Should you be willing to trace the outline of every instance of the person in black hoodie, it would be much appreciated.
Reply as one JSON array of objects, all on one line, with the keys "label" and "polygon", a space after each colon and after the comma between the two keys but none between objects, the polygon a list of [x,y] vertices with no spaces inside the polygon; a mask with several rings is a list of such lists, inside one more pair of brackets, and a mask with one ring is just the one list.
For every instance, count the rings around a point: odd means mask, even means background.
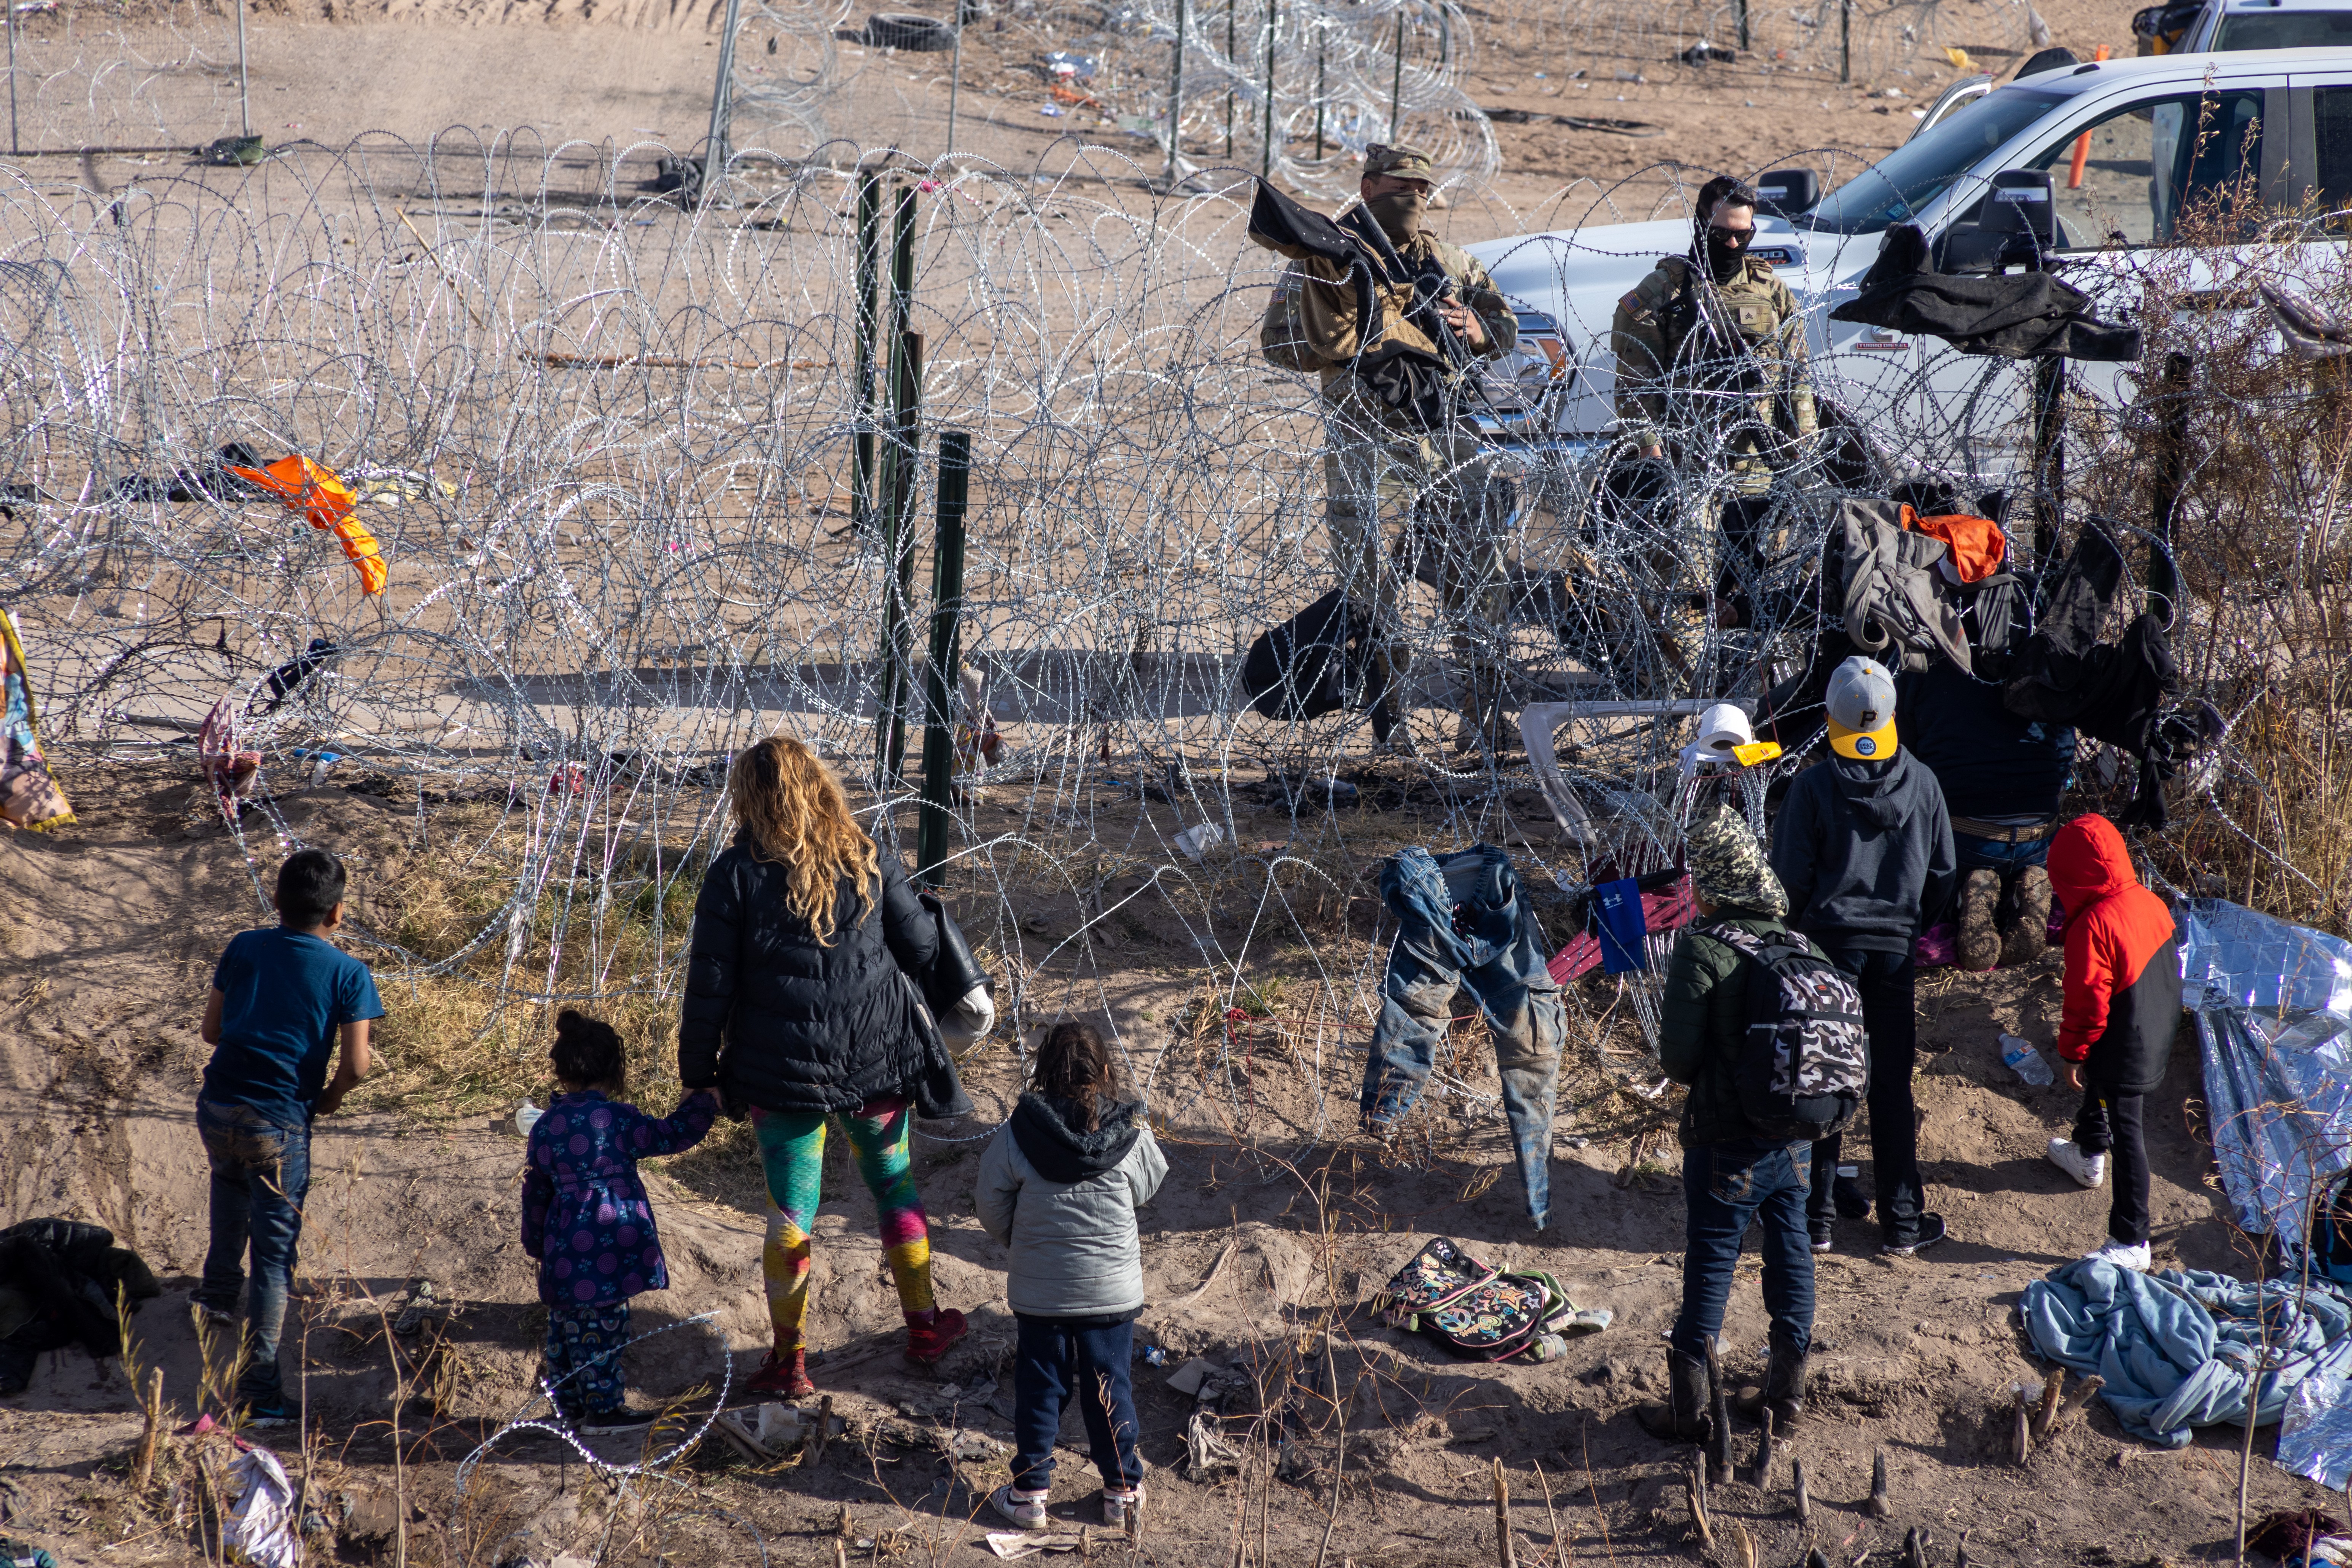
[{"label": "person in black hoodie", "polygon": [[997,1513],[1025,1530],[1046,1529],[1055,1440],[1067,1397],[1076,1395],[1104,1483],[1103,1521],[1120,1529],[1141,1502],[1140,1471],[1130,1378],[1132,1321],[1146,1301],[1135,1209],[1156,1193],[1167,1168],[1140,1105],[1118,1100],[1109,1055],[1097,1030],[1077,1020],[1062,1020],[1048,1030],[1037,1048],[1030,1088],[983,1152],[974,1191],[975,1212],[991,1238],[1011,1249],[1006,1294],[1018,1323],[1014,1381],[1016,1452],[1013,1482],[992,1496]]},{"label": "person in black hoodie", "polygon": [[882,1238],[908,1329],[908,1359],[933,1363],[967,1331],[963,1313],[935,1305],[927,1222],[908,1163],[913,1103],[941,1057],[935,1026],[908,981],[929,973],[941,949],[940,927],[910,889],[895,858],[883,857],[850,813],[840,782],[803,742],[781,734],[756,743],[734,759],[728,783],[736,841],[712,861],[698,898],[689,945],[679,1039],[679,1081],[688,1092],[717,1087],[728,1108],[749,1107],[771,1198],[762,1268],[774,1348],[747,1385],[754,1394],[813,1395],[804,1350],[811,1229],[818,1203],[826,1122],[838,1116],[860,1172],[877,1198]]},{"label": "person in black hoodie", "polygon": [[[1957,876],[1954,841],[1945,802],[1935,774],[1899,746],[1895,724],[1895,693],[1891,674],[1873,661],[1855,656],[1832,673],[1826,698],[1832,757],[1802,772],[1793,783],[1773,825],[1771,864],[1790,900],[1790,922],[1853,979],[1862,998],[1872,1060],[1868,1108],[1875,1193],[1885,1253],[1907,1256],[1943,1238],[1943,1218],[1925,1211],[1912,1085],[1916,1056],[1915,943],[1951,900]],[[1832,1246],[1832,1202],[1851,1218],[1867,1215],[1869,1199],[1836,1176],[1842,1140],[1829,1139],[1815,1144],[1808,1216],[1812,1248],[1825,1252]]]}]

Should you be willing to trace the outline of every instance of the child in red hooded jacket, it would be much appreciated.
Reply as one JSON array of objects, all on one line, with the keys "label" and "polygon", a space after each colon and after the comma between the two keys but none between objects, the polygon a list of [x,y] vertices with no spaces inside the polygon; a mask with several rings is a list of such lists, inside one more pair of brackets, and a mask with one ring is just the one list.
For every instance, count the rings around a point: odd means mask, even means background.
[{"label": "child in red hooded jacket", "polygon": [[2144,1100],[2164,1079],[2181,1008],[2181,972],[2175,921],[2164,902],[2139,883],[2117,828],[2102,816],[2087,815],[2066,825],[2053,837],[2046,863],[2053,891],[2066,914],[2064,989],[2057,1048],[2069,1087],[2085,1092],[2072,1140],[2051,1140],[2048,1157],[2087,1188],[2101,1185],[2112,1153],[2116,1177],[2107,1242],[2088,1256],[2142,1271],[2149,1268],[2149,1173],[2141,1129]]}]

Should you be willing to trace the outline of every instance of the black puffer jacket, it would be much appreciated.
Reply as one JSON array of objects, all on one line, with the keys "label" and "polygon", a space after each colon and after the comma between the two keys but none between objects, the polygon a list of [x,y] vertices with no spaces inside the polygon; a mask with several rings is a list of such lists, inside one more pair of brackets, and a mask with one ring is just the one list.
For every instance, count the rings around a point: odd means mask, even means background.
[{"label": "black puffer jacket", "polygon": [[855,889],[846,878],[838,886],[832,946],[820,946],[808,924],[788,910],[786,868],[755,859],[740,835],[710,866],[696,904],[680,1029],[679,1077],[687,1090],[719,1086],[729,1101],[774,1110],[851,1111],[877,1097],[912,1092],[929,1067],[931,1030],[900,974],[922,975],[937,958],[940,934],[892,856],[883,855],[881,896],[854,925]]}]

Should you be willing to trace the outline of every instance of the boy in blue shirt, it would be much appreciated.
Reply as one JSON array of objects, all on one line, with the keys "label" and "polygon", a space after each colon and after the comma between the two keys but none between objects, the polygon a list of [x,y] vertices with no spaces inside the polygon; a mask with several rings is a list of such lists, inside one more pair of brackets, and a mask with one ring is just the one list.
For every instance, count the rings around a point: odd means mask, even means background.
[{"label": "boy in blue shirt", "polygon": [[[244,931],[232,940],[217,966],[201,1028],[203,1042],[215,1047],[196,1102],[196,1121],[210,1163],[210,1245],[195,1300],[209,1321],[231,1323],[250,1244],[253,1279],[247,1320],[247,1363],[236,1390],[249,1426],[281,1426],[296,1419],[280,1381],[278,1356],[309,1179],[311,1118],[332,1113],[369,1069],[370,1022],[384,1013],[367,967],[327,940],[342,920],[346,872],[326,850],[305,847],[283,862],[273,900],[282,924]],[[327,1073],[340,1037],[341,1048],[331,1080]]]}]

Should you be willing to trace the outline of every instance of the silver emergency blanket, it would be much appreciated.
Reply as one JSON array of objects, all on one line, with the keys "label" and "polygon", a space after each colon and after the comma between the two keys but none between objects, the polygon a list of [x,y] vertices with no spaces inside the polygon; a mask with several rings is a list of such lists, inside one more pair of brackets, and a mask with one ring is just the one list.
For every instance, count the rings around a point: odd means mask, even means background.
[{"label": "silver emergency blanket", "polygon": [[[2352,942],[2218,900],[2199,900],[2188,905],[2183,949],[2184,1003],[2196,1016],[2214,1152],[2238,1224],[2250,1233],[2275,1233],[2285,1257],[2301,1248],[2315,1194],[2324,1196],[2352,1162]],[[2275,1459],[2291,1472],[2339,1489],[2352,1472],[2352,1339],[2338,1339],[2309,1364],[2287,1401]]]},{"label": "silver emergency blanket", "polygon": [[2196,1016],[2213,1148],[2237,1223],[2251,1234],[2275,1234],[2284,1248],[2300,1248],[2314,1190],[2323,1190],[2352,1164],[2352,943],[2216,899],[2189,903],[2183,943],[2184,1003]]}]

